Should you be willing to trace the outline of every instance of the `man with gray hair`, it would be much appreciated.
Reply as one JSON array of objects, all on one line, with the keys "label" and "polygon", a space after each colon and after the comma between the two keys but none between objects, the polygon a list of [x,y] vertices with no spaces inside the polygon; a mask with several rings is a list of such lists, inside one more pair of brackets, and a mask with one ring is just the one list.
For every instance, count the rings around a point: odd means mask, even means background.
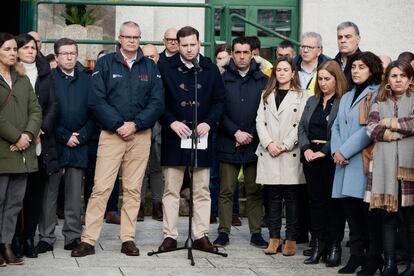
[{"label": "man with gray hair", "polygon": [[107,54],[98,60],[92,78],[92,86],[89,103],[98,123],[102,129],[99,138],[94,185],[88,204],[85,217],[85,226],[79,246],[72,250],[71,257],[81,257],[95,253],[95,245],[100,235],[107,202],[114,185],[119,169],[122,169],[123,203],[121,210],[120,237],[122,244],[121,252],[130,256],[139,256],[139,251],[135,244],[135,232],[136,220],[140,203],[140,195],[142,183],[149,155],[151,142],[151,128],[163,112],[164,108],[164,95],[162,83],[156,64],[151,60],[143,55],[140,45],[141,32],[138,24],[128,20],[121,25],[118,40],[120,45],[115,53]]},{"label": "man with gray hair", "polygon": [[296,56],[294,62],[296,69],[298,72],[301,85],[302,89],[306,89],[308,91],[308,95],[310,96],[314,95],[315,86],[316,82],[316,75],[317,67],[329,58],[322,54],[322,38],[320,34],[313,32],[306,32],[301,35],[300,55]]},{"label": "man with gray hair", "polygon": [[339,53],[334,57],[335,61],[339,64],[347,79],[348,83],[352,82],[351,81],[351,66],[348,62],[351,56],[360,51],[359,46],[360,39],[361,40],[358,26],[354,23],[350,21],[346,21],[341,23],[337,26],[337,41]]}]

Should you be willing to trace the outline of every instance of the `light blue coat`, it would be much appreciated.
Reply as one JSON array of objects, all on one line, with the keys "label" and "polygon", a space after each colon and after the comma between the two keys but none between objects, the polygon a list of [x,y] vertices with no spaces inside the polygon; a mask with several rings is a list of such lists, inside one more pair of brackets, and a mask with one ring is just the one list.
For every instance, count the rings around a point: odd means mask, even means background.
[{"label": "light blue coat", "polygon": [[[378,89],[378,85],[370,85],[363,91],[352,105],[351,104],[355,94],[355,88],[345,94],[341,99],[337,116],[332,127],[331,146],[331,150],[332,154],[339,150],[345,158],[350,161],[348,165],[337,165],[335,173],[332,195],[333,198],[341,198],[346,197],[363,198],[366,186],[367,178],[363,170],[363,163],[361,151],[373,141],[367,136],[366,125],[361,125],[359,121],[359,106],[362,100],[367,96],[368,92],[372,92],[376,93]],[[374,94],[372,100],[376,97]]]}]

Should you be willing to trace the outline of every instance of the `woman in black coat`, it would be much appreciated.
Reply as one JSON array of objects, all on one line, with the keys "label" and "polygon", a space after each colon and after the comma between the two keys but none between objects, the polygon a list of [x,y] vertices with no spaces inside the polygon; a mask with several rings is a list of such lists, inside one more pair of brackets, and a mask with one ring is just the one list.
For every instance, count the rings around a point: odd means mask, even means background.
[{"label": "woman in black coat", "polygon": [[306,264],[316,264],[323,255],[327,254],[326,263],[327,267],[339,266],[341,259],[341,243],[344,233],[344,227],[345,219],[342,204],[338,199],[331,198],[335,167],[331,154],[330,144],[331,128],[338,111],[340,99],[347,87],[347,83],[339,65],[334,61],[327,61],[319,66],[317,70],[317,81],[315,91],[315,95],[308,100],[299,124],[298,133],[299,144],[301,151],[301,159],[308,189],[309,199],[311,229],[315,242],[310,253],[310,257],[303,262]]},{"label": "woman in black coat", "polygon": [[51,77],[51,70],[49,64],[46,59],[40,56],[35,39],[31,36],[27,34],[22,34],[17,37],[18,55],[19,60],[29,78],[42,109],[42,118],[41,130],[36,140],[36,152],[38,159],[39,167],[39,171],[34,173],[30,173],[28,177],[27,187],[24,199],[24,205],[17,224],[16,229],[15,236],[13,240],[13,249],[16,256],[25,256],[31,258],[37,257],[37,251],[34,246],[34,237],[42,208],[50,209],[53,206],[42,206],[47,202],[47,190],[50,185],[58,185],[57,181],[58,177],[59,167],[55,145],[54,130],[57,117],[57,103],[54,93],[54,86]]}]

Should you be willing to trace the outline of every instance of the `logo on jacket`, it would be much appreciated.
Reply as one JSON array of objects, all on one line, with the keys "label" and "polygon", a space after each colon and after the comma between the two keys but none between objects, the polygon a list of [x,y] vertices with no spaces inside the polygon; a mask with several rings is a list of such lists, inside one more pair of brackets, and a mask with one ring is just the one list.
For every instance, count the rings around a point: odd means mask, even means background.
[{"label": "logo on jacket", "polygon": [[139,79],[142,81],[148,81],[149,80],[149,76],[146,74],[142,74],[144,75],[139,75]]},{"label": "logo on jacket", "polygon": [[120,74],[114,74],[112,75],[113,79],[117,78],[121,78],[124,77]]}]

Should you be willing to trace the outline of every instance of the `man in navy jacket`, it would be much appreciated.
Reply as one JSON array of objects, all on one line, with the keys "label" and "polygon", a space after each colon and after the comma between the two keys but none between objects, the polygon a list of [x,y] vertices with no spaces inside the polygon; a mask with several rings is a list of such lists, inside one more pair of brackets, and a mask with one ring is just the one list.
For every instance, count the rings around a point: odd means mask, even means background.
[{"label": "man in navy jacket", "polygon": [[[78,47],[74,40],[63,38],[55,42],[54,49],[58,66],[52,73],[52,77],[55,84],[55,93],[59,108],[59,118],[56,131],[56,146],[60,168],[64,169],[65,195],[65,201],[64,224],[62,231],[65,238],[65,250],[71,250],[79,245],[82,228],[80,215],[81,201],[81,186],[83,179],[84,171],[87,167],[88,159],[88,141],[94,131],[95,127],[88,105],[88,96],[91,86],[91,81],[90,76],[85,72],[83,67],[78,65],[77,61]],[[56,201],[57,197],[57,190],[53,195],[52,201]],[[53,229],[55,225],[49,225],[46,229]],[[48,219],[49,222],[54,222],[54,219]],[[49,215],[55,215],[52,211]]]},{"label": "man in navy jacket", "polygon": [[164,110],[164,94],[160,75],[154,62],[144,56],[139,46],[141,32],[138,24],[128,20],[121,25],[119,35],[120,46],[116,52],[107,55],[99,59],[92,77],[92,87],[89,105],[102,129],[99,139],[95,177],[95,184],[87,207],[85,219],[85,227],[80,245],[72,251],[72,257],[81,257],[95,253],[94,247],[101,231],[106,205],[120,167],[122,171],[123,203],[121,210],[120,238],[122,243],[121,253],[132,256],[139,256],[139,251],[135,244],[135,226],[140,203],[140,194],[143,178],[149,155],[151,142],[151,128]]},{"label": "man in navy jacket", "polygon": [[[225,90],[218,68],[208,59],[199,54],[200,44],[198,31],[188,25],[177,32],[177,38],[179,46],[179,53],[168,59],[169,62],[158,63],[165,87],[166,107],[162,122],[161,164],[164,172],[165,184],[163,199],[163,224],[164,240],[159,249],[161,252],[176,248],[178,235],[177,228],[180,192],[186,167],[191,165],[191,149],[181,145],[181,141],[188,138],[191,134],[191,129],[193,118],[193,106],[195,99],[195,69],[192,60],[196,58],[199,65],[198,80],[198,100],[197,104],[198,110],[196,133],[199,137],[206,137],[212,128],[216,127],[223,111],[223,98]],[[198,166],[194,170],[193,180],[194,202],[193,234],[194,238],[194,248],[213,252],[217,250],[210,242],[207,236],[209,230],[210,210],[211,202],[209,188],[209,181],[211,158],[211,136],[208,136],[208,145],[206,149],[198,149]]]}]

